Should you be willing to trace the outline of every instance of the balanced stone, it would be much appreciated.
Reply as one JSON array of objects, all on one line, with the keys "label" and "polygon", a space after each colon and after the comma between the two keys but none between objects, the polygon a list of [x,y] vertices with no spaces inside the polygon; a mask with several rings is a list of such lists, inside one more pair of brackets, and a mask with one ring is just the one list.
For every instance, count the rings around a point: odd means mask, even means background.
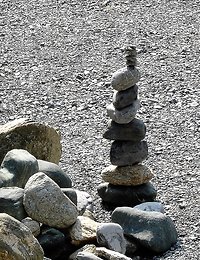
[{"label": "balanced stone", "polygon": [[153,174],[150,168],[144,165],[140,164],[135,164],[137,165],[127,166],[117,166],[111,165],[107,167],[103,170],[101,174],[102,178],[104,181],[114,185],[120,185],[131,186],[140,185],[148,182],[153,178]]},{"label": "balanced stone", "polygon": [[140,107],[140,102],[137,98],[132,104],[120,110],[116,109],[112,103],[111,104],[107,106],[107,113],[110,118],[114,121],[119,124],[127,124],[131,122],[135,117],[137,112]]},{"label": "balanced stone", "polygon": [[110,158],[111,164],[119,166],[126,166],[131,165],[142,162],[143,160],[147,158],[148,154],[148,149],[147,142],[145,141],[136,142],[130,141],[114,141],[111,146],[110,154]]},{"label": "balanced stone", "polygon": [[111,81],[111,85],[115,90],[120,91],[125,90],[131,87],[137,83],[140,79],[140,73],[137,68],[129,66],[122,68],[116,71],[112,76]]},{"label": "balanced stone", "polygon": [[64,194],[61,189],[55,182],[42,172],[39,172],[30,177],[30,178],[26,184],[24,191],[24,199],[23,203],[26,211],[31,218],[49,226],[59,228],[66,228],[70,226],[75,222],[78,215],[78,211],[76,205],[66,196]]},{"label": "balanced stone", "polygon": [[116,109],[121,109],[132,104],[135,99],[136,101],[138,94],[138,89],[137,85],[135,85],[123,91],[114,91],[113,98],[113,105],[114,105]]},{"label": "balanced stone", "polygon": [[107,202],[108,204],[120,206],[134,206],[143,202],[152,201],[154,201],[156,197],[157,193],[155,189],[151,183],[150,182],[141,185],[133,186],[114,185],[107,183],[101,183],[97,188],[98,193],[104,202]]},{"label": "balanced stone", "polygon": [[110,121],[107,129],[103,135],[104,138],[112,140],[116,140],[133,141],[135,142],[140,141],[145,138],[146,131],[146,127],[142,120],[135,118],[129,123],[127,124],[119,124],[111,120]]},{"label": "balanced stone", "polygon": [[156,253],[162,253],[168,250],[177,240],[177,232],[173,222],[170,218],[162,213],[153,211],[146,211],[138,210],[133,208],[125,207],[117,207],[113,212],[111,217],[113,222],[121,225],[123,229],[125,234],[135,239],[141,246],[146,248]]}]

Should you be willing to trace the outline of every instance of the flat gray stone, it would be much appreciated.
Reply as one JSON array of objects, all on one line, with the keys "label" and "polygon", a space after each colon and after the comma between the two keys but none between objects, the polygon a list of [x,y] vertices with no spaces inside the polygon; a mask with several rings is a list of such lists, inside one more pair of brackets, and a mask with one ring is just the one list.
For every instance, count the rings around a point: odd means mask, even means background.
[{"label": "flat gray stone", "polygon": [[148,149],[147,142],[145,141],[136,142],[130,141],[114,141],[111,146],[110,154],[110,158],[111,164],[118,166],[128,166],[140,163],[147,158],[148,154]]},{"label": "flat gray stone", "polygon": [[109,249],[120,253],[125,254],[126,250],[126,241],[124,237],[123,230],[121,226],[115,223],[103,223],[97,227],[97,241],[99,245],[105,247]]},{"label": "flat gray stone", "polygon": [[141,202],[153,201],[155,200],[157,193],[155,189],[151,183],[148,183],[136,186],[126,186],[114,185],[107,183],[101,183],[97,188],[98,193],[100,197],[101,197],[103,201],[109,204],[119,206],[133,206],[143,203]]},{"label": "flat gray stone", "polygon": [[79,260],[102,260],[102,258],[100,258],[94,254],[92,253],[86,252],[82,251],[84,252],[79,252],[77,255],[76,259]]},{"label": "flat gray stone", "polygon": [[0,172],[0,187],[5,187],[14,186],[18,187],[23,188],[30,177],[37,172],[39,168],[38,165],[37,159],[27,151],[22,149],[13,149],[7,153],[2,162]]},{"label": "flat gray stone", "polygon": [[59,187],[64,188],[71,188],[72,186],[72,182],[68,174],[63,171],[57,164],[42,160],[38,160],[39,171],[44,173],[49,177],[55,182],[57,183]]},{"label": "flat gray stone", "polygon": [[120,110],[121,109],[132,104],[137,98],[138,96],[138,89],[137,85],[135,85],[123,91],[114,91],[113,98],[113,104],[115,108]]},{"label": "flat gray stone", "polygon": [[27,217],[27,214],[25,210],[24,209],[23,203],[24,189],[16,187],[8,187],[6,188],[0,188],[0,212],[2,213],[6,213],[11,216],[21,221],[23,219]]},{"label": "flat gray stone", "polygon": [[162,213],[153,211],[144,211],[132,208],[126,207],[119,207],[114,210],[111,217],[113,222],[121,225],[123,229],[125,234],[133,238],[143,247],[156,253],[163,253],[169,249],[177,240],[177,232],[174,224],[170,218]]},{"label": "flat gray stone", "polygon": [[148,211],[154,211],[164,213],[164,209],[163,205],[159,202],[146,202],[142,203],[138,205],[137,204],[134,208],[139,210]]},{"label": "flat gray stone", "polygon": [[140,107],[140,101],[137,99],[130,105],[120,110],[116,109],[112,103],[111,104],[107,106],[107,113],[110,118],[114,121],[119,124],[127,124],[129,123],[135,118],[136,114]]},{"label": "flat gray stone", "polygon": [[112,76],[111,81],[111,85],[115,90],[120,91],[125,90],[131,87],[137,83],[140,79],[140,73],[137,68],[135,68],[127,66],[127,67],[122,68],[116,71]]},{"label": "flat gray stone", "polygon": [[111,120],[109,122],[108,127],[107,129],[103,135],[104,138],[111,140],[131,141],[137,142],[140,141],[145,138],[146,132],[146,127],[143,121],[139,119],[135,118],[129,123],[127,124],[119,124]]},{"label": "flat gray stone", "polygon": [[66,196],[64,194],[59,186],[50,178],[42,172],[39,172],[30,177],[30,178],[26,184],[24,191],[24,199],[23,203],[26,211],[29,216],[33,219],[38,221],[51,227],[60,228],[66,228],[70,226],[75,223],[78,215],[78,211],[76,205]]}]

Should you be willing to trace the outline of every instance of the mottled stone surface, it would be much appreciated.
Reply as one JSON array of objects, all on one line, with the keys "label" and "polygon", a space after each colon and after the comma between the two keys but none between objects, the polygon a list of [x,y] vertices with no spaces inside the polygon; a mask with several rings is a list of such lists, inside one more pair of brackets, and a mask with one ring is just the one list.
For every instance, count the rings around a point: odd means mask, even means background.
[{"label": "mottled stone surface", "polygon": [[75,224],[70,228],[70,236],[72,243],[73,244],[79,246],[77,245],[82,245],[87,243],[96,242],[96,231],[99,224],[93,220],[87,217],[82,216],[78,216],[78,217]]},{"label": "mottled stone surface", "polygon": [[174,224],[171,219],[167,216],[159,212],[151,211],[144,211],[132,208],[126,207],[119,207],[114,210],[111,217],[113,222],[117,223],[121,225],[123,229],[125,234],[134,238],[141,246],[146,248],[156,253],[162,253],[168,250],[177,240],[177,232]]},{"label": "mottled stone surface", "polygon": [[137,85],[135,85],[123,91],[114,91],[113,98],[113,104],[115,108],[120,110],[121,109],[132,104],[137,98],[138,96],[138,89]]},{"label": "mottled stone surface", "polygon": [[78,259],[76,258],[78,253],[82,252],[86,252],[94,254],[96,253],[96,246],[93,244],[86,244],[86,245],[77,250],[72,254],[69,256],[69,260],[74,260]]},{"label": "mottled stone surface", "polygon": [[122,68],[118,70],[114,73],[113,74],[111,80],[111,85],[115,90],[120,91],[125,90],[131,87],[137,83],[140,79],[140,73],[137,68],[129,67],[128,66],[123,68]]},{"label": "mottled stone surface", "polygon": [[153,174],[150,168],[144,165],[140,164],[134,164],[136,165],[128,166],[117,166],[111,165],[105,168],[101,173],[102,178],[104,181],[114,185],[120,185],[131,186],[140,185],[148,182],[153,178]]},{"label": "mottled stone surface", "polygon": [[107,113],[110,118],[114,121],[119,124],[127,124],[129,123],[135,118],[136,114],[140,107],[140,101],[137,99],[130,105],[120,110],[116,109],[112,103],[111,104],[107,106]]},{"label": "mottled stone surface", "polygon": [[131,258],[124,255],[118,252],[116,252],[112,250],[108,249],[104,247],[97,247],[96,250],[96,252],[98,256],[104,258],[102,259],[111,260],[132,260]]},{"label": "mottled stone surface", "polygon": [[39,171],[44,173],[49,177],[55,182],[57,183],[59,187],[64,188],[71,188],[72,186],[72,182],[68,174],[63,171],[57,164],[42,160],[38,160]]},{"label": "mottled stone surface", "polygon": [[6,154],[6,153],[13,149],[23,149],[29,152],[38,159],[40,159],[57,163],[59,162],[61,155],[61,148],[60,135],[54,128],[42,123],[31,121],[25,118],[21,118],[7,123],[8,124],[0,125],[0,164]]},{"label": "mottled stone surface", "polygon": [[142,120],[134,118],[130,123],[126,124],[119,124],[111,120],[109,122],[107,129],[103,135],[104,138],[112,140],[117,140],[132,141],[136,142],[140,141],[145,138],[146,131],[146,127]]},{"label": "mottled stone surface", "polygon": [[137,163],[140,163],[147,158],[148,154],[148,149],[147,142],[145,141],[136,142],[130,141],[114,141],[111,146],[110,154],[110,158],[111,164],[118,166],[128,166],[133,165]]},{"label": "mottled stone surface", "polygon": [[97,241],[99,245],[105,247],[109,249],[120,253],[125,254],[126,250],[126,241],[124,237],[123,230],[121,226],[115,223],[103,223],[97,227]]},{"label": "mottled stone surface", "polygon": [[19,221],[5,213],[0,213],[0,259],[5,260],[20,260],[24,259],[29,260],[43,260],[44,254],[44,253],[39,243],[28,228],[23,224]]},{"label": "mottled stone surface", "polygon": [[0,188],[0,212],[2,213],[6,213],[11,216],[19,220],[21,220],[26,217],[27,217],[27,214],[24,209],[23,202],[24,191],[22,188],[14,187],[9,187],[5,188]]},{"label": "mottled stone surface", "polygon": [[119,206],[134,206],[143,202],[152,201],[154,201],[156,197],[157,193],[155,189],[151,183],[148,183],[136,186],[126,186],[114,185],[107,183],[101,183],[97,188],[98,193],[100,197],[101,197],[103,201],[109,204]]},{"label": "mottled stone surface", "polygon": [[86,191],[81,191],[76,189],[75,192],[76,190],[77,198],[77,208],[79,212],[79,215],[83,215],[86,210],[90,210],[88,211],[92,212],[94,211],[94,205],[93,200],[89,193],[85,192]]},{"label": "mottled stone surface", "polygon": [[15,186],[22,188],[23,188],[30,177],[37,172],[38,172],[38,163],[35,157],[28,152],[28,151],[21,149],[13,149],[6,154],[2,162],[0,172],[0,187],[4,187]]},{"label": "mottled stone surface", "polygon": [[75,222],[78,215],[78,211],[76,205],[62,192],[60,187],[50,178],[42,172],[38,172],[31,177],[28,181],[25,187],[24,192],[24,206],[27,213],[31,218],[38,221],[51,227],[64,228],[71,226]]}]

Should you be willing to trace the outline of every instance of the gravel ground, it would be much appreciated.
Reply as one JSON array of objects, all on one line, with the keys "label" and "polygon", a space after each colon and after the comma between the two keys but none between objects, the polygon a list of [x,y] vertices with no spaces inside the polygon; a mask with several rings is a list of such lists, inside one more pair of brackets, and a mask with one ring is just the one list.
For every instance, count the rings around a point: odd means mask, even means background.
[{"label": "gravel ground", "polygon": [[147,127],[147,134],[146,138],[149,148],[149,158],[144,162],[154,170],[155,177],[152,181],[158,191],[158,199],[164,204],[166,212],[175,222],[179,235],[179,239],[177,245],[165,254],[152,259],[200,259],[199,214],[199,166],[200,152],[199,135],[200,119],[199,100],[200,94],[199,79],[200,67],[199,63],[200,49],[199,31],[200,25],[200,0],[138,0],[132,1],[112,0],[108,1],[88,0],[31,0],[0,0],[2,18],[1,23],[0,92],[0,124],[21,117],[27,117],[42,122],[46,122],[60,130],[62,138],[63,152],[60,165],[71,177],[75,187],[90,193],[94,197],[96,217],[100,221],[109,220],[110,214],[102,206],[95,187],[102,182],[100,175],[101,170],[110,164],[109,159],[110,142],[102,138],[108,119],[106,112],[106,105],[111,102],[113,91],[109,84],[112,73],[125,65],[120,49],[125,44],[136,45],[138,53],[138,67],[143,77],[138,84],[141,103],[142,106],[137,116],[144,121]]}]

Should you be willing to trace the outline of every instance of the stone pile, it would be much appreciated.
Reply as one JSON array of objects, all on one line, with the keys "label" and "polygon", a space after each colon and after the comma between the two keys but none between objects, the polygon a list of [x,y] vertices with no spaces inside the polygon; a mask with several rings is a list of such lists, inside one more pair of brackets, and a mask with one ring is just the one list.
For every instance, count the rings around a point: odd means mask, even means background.
[{"label": "stone pile", "polygon": [[53,163],[37,159],[26,150],[18,149],[14,149],[7,153],[2,162],[0,169],[0,259],[4,260],[11,259],[42,260],[50,259],[55,260],[63,259],[80,260],[89,259],[93,260],[108,259],[124,260],[139,259],[133,255],[139,247],[145,248],[155,253],[161,253],[167,250],[176,242],[177,234],[175,227],[170,218],[163,214],[163,206],[155,202],[149,202],[150,204],[141,204],[134,208],[124,207],[116,208],[112,215],[112,222],[108,223],[101,223],[96,221],[93,214],[93,201],[91,197],[88,193],[73,188],[71,178],[59,166]]},{"label": "stone pile", "polygon": [[149,182],[153,176],[152,171],[141,163],[148,157],[148,149],[147,142],[144,140],[146,132],[146,127],[142,120],[135,117],[140,106],[140,102],[138,98],[138,87],[136,84],[140,79],[140,73],[136,67],[136,50],[134,46],[129,46],[122,49],[126,59],[126,67],[120,69],[114,73],[111,80],[111,84],[114,90],[113,99],[113,103],[107,106],[107,114],[111,119],[103,137],[110,140],[114,140],[111,146],[110,153],[110,157],[111,165],[104,169],[101,174],[102,178],[105,182],[98,186],[98,193],[104,202],[119,206],[132,206],[147,201],[153,201],[156,197],[156,191],[151,183]]}]

